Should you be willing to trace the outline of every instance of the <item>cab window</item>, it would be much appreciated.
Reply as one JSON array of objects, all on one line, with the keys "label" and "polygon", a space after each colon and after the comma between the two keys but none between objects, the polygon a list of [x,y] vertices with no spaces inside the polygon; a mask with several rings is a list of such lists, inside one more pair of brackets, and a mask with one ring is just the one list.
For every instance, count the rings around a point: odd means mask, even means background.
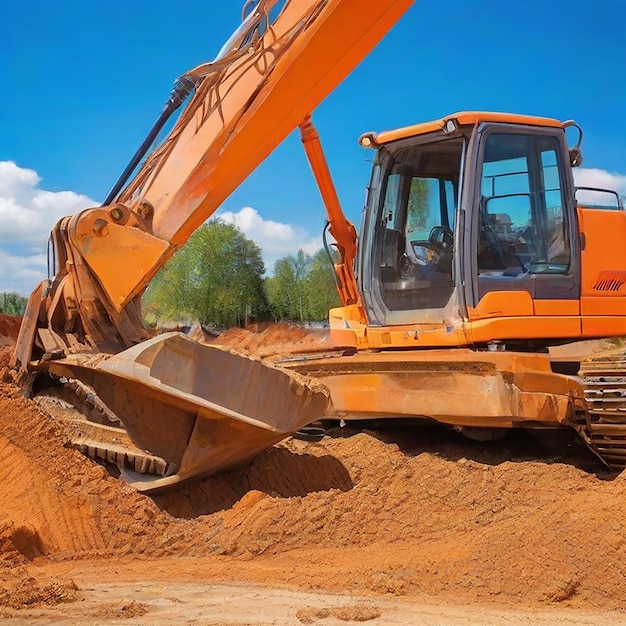
[{"label": "cab window", "polygon": [[558,139],[553,137],[493,133],[487,137],[482,171],[477,255],[479,274],[502,274],[510,276],[525,273],[563,274],[568,272],[571,260],[571,250],[560,180],[558,160]]}]

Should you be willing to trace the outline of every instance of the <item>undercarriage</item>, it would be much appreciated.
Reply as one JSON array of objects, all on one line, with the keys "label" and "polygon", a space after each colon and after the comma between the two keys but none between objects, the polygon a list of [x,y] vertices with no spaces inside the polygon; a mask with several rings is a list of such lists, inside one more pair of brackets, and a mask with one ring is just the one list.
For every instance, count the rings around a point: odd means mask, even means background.
[{"label": "undercarriage", "polygon": [[[473,440],[484,441],[498,438],[512,429],[526,429],[538,434],[573,430],[610,471],[622,471],[626,464],[626,360],[622,351],[581,361],[554,361],[549,354],[478,351],[469,349],[351,353],[340,349],[294,354],[275,359],[273,364],[235,355],[236,368],[229,374],[220,363],[202,376],[204,392],[222,390],[221,414],[211,413],[196,396],[191,402],[184,394],[191,390],[189,363],[196,369],[197,350],[211,349],[211,357],[231,355],[228,350],[193,343],[178,334],[156,342],[165,370],[154,357],[109,358],[106,365],[92,363],[102,357],[86,357],[48,362],[48,377],[36,396],[37,402],[64,425],[69,445],[118,472],[120,477],[141,491],[158,491],[176,483],[244,465],[257,453],[298,429],[302,438],[323,437],[324,431],[319,424],[358,424],[373,428],[388,424],[430,422],[445,425]],[[278,384],[291,394],[295,379],[306,393],[296,392],[285,406],[279,397]],[[261,389],[269,386],[277,390],[258,406],[252,407]],[[325,412],[321,408],[324,387],[328,388],[332,402]],[[163,391],[169,374],[178,391]],[[292,425],[288,433],[280,424],[280,414]],[[141,374],[138,363],[149,363],[150,373]],[[296,425],[291,418],[297,410],[302,414]],[[242,380],[252,381],[247,390],[240,388]],[[254,370],[242,376],[241,364]],[[243,401],[247,418],[242,416]]]}]

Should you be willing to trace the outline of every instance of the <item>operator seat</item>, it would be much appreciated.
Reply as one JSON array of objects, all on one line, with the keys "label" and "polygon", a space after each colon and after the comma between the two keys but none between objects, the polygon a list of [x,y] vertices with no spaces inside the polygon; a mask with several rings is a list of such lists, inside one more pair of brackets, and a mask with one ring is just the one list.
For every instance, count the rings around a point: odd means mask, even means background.
[{"label": "operator seat", "polygon": [[394,282],[398,279],[400,271],[400,258],[405,252],[405,238],[403,233],[396,229],[387,228],[384,232],[383,239],[383,245],[381,261],[381,281],[387,283]]},{"label": "operator seat", "polygon": [[481,223],[479,235],[479,246],[478,263],[479,269],[492,270],[506,270],[506,264],[503,251],[499,240],[491,223]]}]

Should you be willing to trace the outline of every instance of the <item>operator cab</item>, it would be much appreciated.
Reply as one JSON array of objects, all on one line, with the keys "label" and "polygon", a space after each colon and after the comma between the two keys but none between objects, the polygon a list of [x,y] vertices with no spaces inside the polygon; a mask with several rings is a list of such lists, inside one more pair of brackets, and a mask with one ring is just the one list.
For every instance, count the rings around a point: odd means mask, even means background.
[{"label": "operator cab", "polygon": [[563,123],[551,119],[493,113],[460,113],[438,121],[378,134],[367,133],[360,138],[360,144],[377,150],[363,223],[356,271],[369,326],[462,324],[485,295],[494,291],[525,292],[533,299],[578,301],[580,294],[580,269],[573,179]]}]

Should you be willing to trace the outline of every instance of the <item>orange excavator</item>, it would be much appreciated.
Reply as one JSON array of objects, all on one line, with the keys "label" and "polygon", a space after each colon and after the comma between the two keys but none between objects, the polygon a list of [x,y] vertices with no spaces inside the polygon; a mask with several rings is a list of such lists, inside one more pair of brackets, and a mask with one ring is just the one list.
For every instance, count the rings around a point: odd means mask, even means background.
[{"label": "orange excavator", "polygon": [[[33,391],[62,389],[58,403],[70,396],[86,418],[70,420],[70,442],[85,453],[117,465],[127,481],[146,492],[243,464],[258,452],[322,416],[350,419],[424,417],[457,427],[469,436],[481,437],[510,427],[573,428],[606,463],[622,466],[626,456],[626,431],[619,402],[607,410],[605,396],[621,397],[618,360],[582,379],[578,372],[581,358],[558,346],[590,338],[626,335],[626,269],[612,249],[626,238],[626,216],[617,197],[613,210],[578,206],[571,168],[581,162],[580,143],[568,148],[566,129],[581,130],[572,122],[497,113],[459,113],[431,123],[360,137],[361,146],[377,151],[360,236],[342,212],[311,115],[316,107],[375,45],[411,5],[411,0],[250,0],[244,4],[242,23],[214,60],[181,76],[155,125],[102,205],[62,220],[51,233],[53,275],[32,293],[15,350],[14,366],[30,373]],[[340,255],[335,267],[342,307],[330,311],[331,334],[339,349],[331,354],[298,356],[273,366],[174,333],[153,337],[141,322],[140,297],[153,276],[252,170],[295,128],[300,128],[303,144],[328,213],[328,227]],[[166,139],[146,157],[166,119],[187,99],[186,107]]]}]

